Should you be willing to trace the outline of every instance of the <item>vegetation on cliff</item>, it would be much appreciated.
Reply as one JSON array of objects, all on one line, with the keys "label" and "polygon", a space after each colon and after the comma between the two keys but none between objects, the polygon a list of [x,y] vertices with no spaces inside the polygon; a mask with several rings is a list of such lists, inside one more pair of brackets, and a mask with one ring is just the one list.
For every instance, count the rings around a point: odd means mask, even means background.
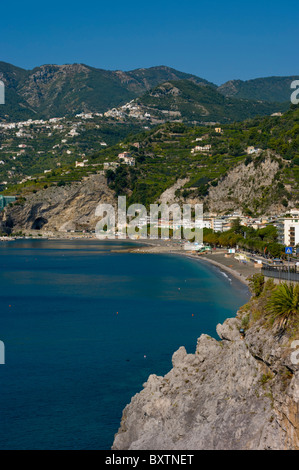
[{"label": "vegetation on cliff", "polygon": [[[164,191],[181,179],[185,181],[184,185],[176,190],[176,201],[202,201],[208,210],[212,194],[214,202],[218,200],[223,210],[232,210],[222,202],[229,202],[231,207],[240,208],[244,214],[253,215],[265,214],[270,207],[288,208],[294,206],[298,200],[299,160],[299,108],[293,105],[290,110],[282,116],[272,116],[221,126],[221,132],[216,132],[216,126],[192,126],[179,123],[167,123],[136,133],[127,134],[134,130],[132,120],[125,125],[115,122],[111,127],[111,134],[104,136],[110,145],[104,148],[99,145],[105,130],[104,124],[97,121],[82,127],[70,143],[60,144],[59,149],[47,152],[44,146],[49,141],[41,135],[34,135],[34,156],[30,157],[31,142],[19,159],[7,162],[0,168],[3,179],[8,165],[16,169],[12,170],[16,175],[19,168],[33,176],[34,180],[15,186],[9,186],[5,193],[24,194],[47,186],[78,181],[89,174],[102,171],[105,163],[110,162],[119,163],[118,154],[127,151],[135,158],[135,166],[129,170],[123,166],[108,172],[109,183],[116,193],[127,195],[130,201],[148,205],[155,202]],[[84,168],[74,168],[74,161],[84,153],[89,161]],[[45,176],[37,173],[43,164],[45,155],[49,156],[47,163],[52,171]],[[117,144],[114,140],[121,136],[121,131],[127,135]],[[248,147],[254,150],[248,155]],[[242,174],[243,179],[239,181],[238,177]],[[55,139],[55,133],[49,139]],[[234,175],[233,179],[229,179],[229,175]],[[207,150],[199,150],[207,146]],[[0,156],[4,160],[4,152]],[[57,161],[61,166],[57,168]]]},{"label": "vegetation on cliff", "polygon": [[178,81],[170,81],[162,84],[144,94],[139,98],[135,100],[136,104],[142,109],[158,119],[165,119],[166,111],[168,119],[176,120],[181,119],[185,122],[197,122],[202,124],[205,122],[219,122],[223,124],[237,121],[241,121],[259,115],[269,115],[272,113],[287,110],[289,104],[272,103],[227,97],[217,91],[214,86],[204,85],[200,85],[188,80],[182,80]]},{"label": "vegetation on cliff", "polygon": [[284,282],[277,284],[271,279],[266,280],[262,274],[255,274],[249,278],[249,286],[252,293],[252,297],[248,304],[241,308],[239,314],[242,319],[242,324],[244,328],[249,328],[258,321],[262,325],[267,328],[271,328],[273,335],[280,337],[284,335],[293,340],[299,333],[299,286],[296,284]]}]

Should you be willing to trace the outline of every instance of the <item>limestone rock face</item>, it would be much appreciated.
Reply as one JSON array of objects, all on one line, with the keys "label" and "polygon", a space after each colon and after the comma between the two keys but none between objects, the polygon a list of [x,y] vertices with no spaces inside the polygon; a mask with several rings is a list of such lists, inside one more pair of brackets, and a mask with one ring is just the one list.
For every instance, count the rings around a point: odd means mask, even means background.
[{"label": "limestone rock face", "polygon": [[272,333],[258,326],[248,330],[245,339],[241,339],[239,331],[241,324],[237,317],[217,326],[217,331],[223,341],[218,341],[206,335],[202,335],[198,341],[195,354],[188,354],[183,346],[173,356],[173,367],[165,377],[150,376],[142,391],[133,397],[131,402],[124,410],[120,428],[115,437],[112,449],[178,450],[279,449],[299,449],[299,367],[291,362],[291,350],[288,341],[274,339]]},{"label": "limestone rock face", "polygon": [[281,158],[270,151],[267,151],[267,155],[261,163],[256,166],[254,162],[247,165],[241,163],[230,170],[224,179],[218,183],[217,187],[210,188],[209,194],[206,200],[209,206],[210,211],[214,212],[223,213],[228,210],[242,209],[244,204],[253,209],[255,200],[264,201],[259,210],[264,213],[280,212],[282,210],[281,202],[281,198],[275,201],[274,195],[276,186],[275,176],[279,168],[279,162]]},{"label": "limestone rock face", "polygon": [[0,214],[3,229],[7,228],[12,229],[15,233],[19,230],[37,230],[59,232],[75,230],[95,230],[96,224],[99,219],[95,214],[98,204],[103,204],[107,203],[115,206],[115,201],[114,193],[107,185],[106,178],[102,175],[93,175],[86,178],[81,182],[75,183],[61,187],[51,187],[28,197],[25,203],[21,205],[15,205]]}]

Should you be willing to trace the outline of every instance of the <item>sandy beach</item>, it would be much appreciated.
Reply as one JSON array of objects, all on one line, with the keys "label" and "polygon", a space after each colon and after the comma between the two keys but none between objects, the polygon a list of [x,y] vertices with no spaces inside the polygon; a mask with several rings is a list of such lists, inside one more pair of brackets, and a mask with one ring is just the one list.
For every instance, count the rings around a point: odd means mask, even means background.
[{"label": "sandy beach", "polygon": [[249,261],[245,263],[238,261],[233,254],[228,256],[227,254],[227,250],[223,249],[218,249],[214,250],[209,254],[198,254],[198,253],[185,250],[180,243],[168,240],[160,240],[152,241],[146,240],[144,241],[137,241],[138,244],[142,244],[142,246],[128,249],[132,253],[171,254],[186,256],[204,263],[210,264],[231,275],[241,282],[247,285],[249,284],[248,279],[252,275],[261,271],[261,268],[254,267],[254,263]]}]

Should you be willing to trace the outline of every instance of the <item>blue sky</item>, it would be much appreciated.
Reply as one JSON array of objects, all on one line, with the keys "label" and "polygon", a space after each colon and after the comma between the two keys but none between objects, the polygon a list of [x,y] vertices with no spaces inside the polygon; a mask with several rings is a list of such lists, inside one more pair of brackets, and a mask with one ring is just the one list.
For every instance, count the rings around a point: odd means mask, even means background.
[{"label": "blue sky", "polygon": [[299,75],[298,64],[299,9],[297,1],[240,1],[165,0],[144,2],[132,0],[99,1],[53,0],[49,2],[16,0],[1,5],[1,49],[0,60],[28,69],[47,63],[84,63],[95,67],[112,70],[127,70],[158,65],[167,65],[182,71],[195,74],[218,84],[231,79],[246,79],[276,75]]}]

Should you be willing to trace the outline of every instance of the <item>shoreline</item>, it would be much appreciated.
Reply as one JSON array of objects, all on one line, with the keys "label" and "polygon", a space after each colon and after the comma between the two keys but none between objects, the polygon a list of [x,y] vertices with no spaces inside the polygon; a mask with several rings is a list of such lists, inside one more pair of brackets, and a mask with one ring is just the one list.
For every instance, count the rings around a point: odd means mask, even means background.
[{"label": "shoreline", "polygon": [[[129,249],[126,251],[133,253],[141,253],[148,254],[146,253],[157,254],[171,254],[183,256],[192,259],[202,262],[208,265],[209,264],[213,266],[225,274],[227,273],[231,275],[235,280],[240,282],[247,287],[249,286],[249,281],[246,279],[252,274],[258,272],[258,269],[254,268],[250,266],[247,274],[245,275],[237,269],[241,265],[233,258],[224,258],[224,254],[226,253],[226,250],[220,250],[213,254],[203,255],[205,254],[200,255],[181,249],[166,249],[171,246],[171,242],[167,241],[167,246],[163,246],[152,243],[148,241],[148,242],[143,243],[149,246],[147,247],[144,246],[138,249]],[[225,259],[234,264],[235,269],[223,263]],[[223,260],[219,261],[214,260],[212,256],[223,256]],[[142,241],[137,241],[137,243],[143,244]]]},{"label": "shoreline", "polygon": [[249,283],[246,277],[234,270],[218,262],[206,257],[202,257],[202,258],[196,257],[192,257],[192,259],[197,259],[199,258],[199,262],[200,261],[206,262],[208,265],[209,263],[222,271],[226,272],[233,276],[236,280],[241,282],[248,287]]},{"label": "shoreline", "polygon": [[[123,249],[112,249],[111,253],[123,253],[125,252],[141,254],[170,254],[183,256],[203,263],[207,265],[211,265],[225,274],[230,274],[237,281],[248,287],[249,281],[246,279],[255,272],[260,271],[248,265],[247,273],[245,268],[241,269],[240,263],[233,258],[225,258],[224,256],[227,251],[222,249],[211,254],[203,254],[199,255],[193,252],[186,251],[182,248],[181,244],[172,240],[161,240],[163,239],[153,240],[148,239],[142,240],[134,240],[130,239],[124,240],[115,239],[110,241],[122,243],[129,242],[136,246]],[[19,237],[11,238],[1,237],[1,241],[4,242],[23,240],[47,240],[51,241],[55,240],[62,241],[101,241],[93,234],[84,234],[74,233],[70,234],[62,233],[39,233],[34,236]],[[217,260],[213,259],[217,255]]]}]

